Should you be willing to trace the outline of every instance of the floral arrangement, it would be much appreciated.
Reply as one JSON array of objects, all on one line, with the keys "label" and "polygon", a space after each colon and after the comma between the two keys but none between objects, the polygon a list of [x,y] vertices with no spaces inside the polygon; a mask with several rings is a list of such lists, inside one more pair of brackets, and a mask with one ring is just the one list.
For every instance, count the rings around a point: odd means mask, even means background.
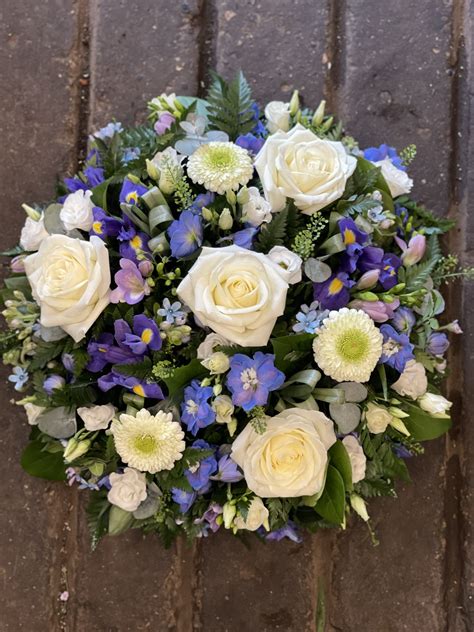
[{"label": "floral arrangement", "polygon": [[438,391],[446,369],[448,332],[462,333],[457,321],[441,325],[445,304],[439,289],[444,282],[473,272],[459,268],[456,256],[443,256],[438,238],[453,226],[450,220],[438,218],[408,197],[413,183],[406,170],[416,151],[412,145],[399,153],[391,146],[361,148],[325,110],[324,100],[315,110],[301,107],[297,91],[288,103],[270,101],[261,114],[241,73],[230,84],[215,74],[206,100],[163,94],[149,102],[149,123],[129,130],[114,121],[91,136],[82,171],[60,184],[55,202],[23,207],[27,215],[18,247],[2,254],[12,258],[2,297],[7,328],[0,337],[4,363],[14,366],[10,376],[31,425],[31,437],[21,459],[28,473],[90,490],[89,520],[95,544],[104,533],[117,534],[131,527],[159,533],[167,545],[180,532],[196,538],[225,527],[236,535],[249,530],[268,540],[300,539],[302,531],[344,525],[353,511],[370,525],[366,500],[379,495],[395,496],[396,479],[409,480],[406,459],[423,452],[422,441],[439,437],[450,428],[449,403]]}]

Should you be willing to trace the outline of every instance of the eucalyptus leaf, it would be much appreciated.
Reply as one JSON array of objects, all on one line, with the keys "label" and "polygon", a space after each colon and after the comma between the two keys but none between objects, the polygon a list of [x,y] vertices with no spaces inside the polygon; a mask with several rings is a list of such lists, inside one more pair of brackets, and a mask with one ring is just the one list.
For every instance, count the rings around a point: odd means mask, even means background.
[{"label": "eucalyptus leaf", "polygon": [[60,327],[54,326],[56,327],[46,327],[41,325],[38,333],[40,338],[46,342],[55,342],[64,339],[68,334]]},{"label": "eucalyptus leaf", "polygon": [[60,218],[60,213],[62,208],[62,204],[50,204],[45,210],[43,216],[45,229],[50,235],[55,234],[60,234],[65,235],[67,231],[62,222]]},{"label": "eucalyptus leaf", "polygon": [[304,265],[304,270],[307,277],[312,281],[318,283],[324,282],[329,279],[332,273],[331,269],[329,265],[315,258],[309,258]]},{"label": "eucalyptus leaf", "polygon": [[118,535],[122,533],[128,529],[131,525],[134,519],[133,514],[118,507],[119,506],[112,505],[110,510],[109,515],[108,531],[109,535]]},{"label": "eucalyptus leaf", "polygon": [[356,382],[343,382],[338,384],[338,388],[344,390],[345,396],[345,402],[358,403],[362,402],[366,400],[368,394],[368,390],[363,384]]},{"label": "eucalyptus leaf", "polygon": [[38,426],[41,431],[50,436],[57,439],[66,439],[74,435],[77,430],[77,425],[75,411],[68,411],[68,409],[64,407],[60,407],[49,409],[40,414],[38,418]]},{"label": "eucalyptus leaf", "polygon": [[356,429],[360,421],[361,415],[361,409],[354,403],[345,403],[341,404],[335,403],[331,403],[329,409],[331,418],[336,422],[339,430],[342,434],[347,434]]}]

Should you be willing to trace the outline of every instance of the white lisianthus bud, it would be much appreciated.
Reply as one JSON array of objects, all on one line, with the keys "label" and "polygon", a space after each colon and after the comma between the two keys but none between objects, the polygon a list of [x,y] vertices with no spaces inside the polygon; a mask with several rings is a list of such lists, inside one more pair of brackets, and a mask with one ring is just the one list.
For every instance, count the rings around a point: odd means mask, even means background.
[{"label": "white lisianthus bud", "polygon": [[366,457],[362,447],[358,440],[353,435],[347,435],[342,441],[343,444],[349,456],[352,473],[352,482],[356,483],[364,479],[366,471]]},{"label": "white lisianthus bud", "polygon": [[418,403],[423,410],[434,416],[439,417],[448,417],[448,412],[452,406],[452,402],[451,402],[442,396],[432,393],[425,393],[422,397],[418,399]]},{"label": "white lisianthus bud", "polygon": [[199,346],[197,350],[197,358],[202,360],[210,357],[214,352],[214,348],[218,346],[224,347],[227,346],[233,346],[231,342],[223,336],[219,334],[215,333],[210,333]]},{"label": "white lisianthus bud", "polygon": [[80,407],[76,410],[78,414],[84,422],[85,428],[89,431],[95,431],[109,428],[108,427],[110,422],[114,417],[116,410],[112,404],[108,404],[104,405],[99,405],[88,407]]},{"label": "white lisianthus bud", "polygon": [[145,474],[131,467],[125,467],[123,474],[113,473],[109,474],[109,480],[111,487],[108,493],[107,498],[110,503],[126,511],[132,512],[136,510],[141,503],[146,499],[147,495],[146,478]]},{"label": "white lisianthus bud", "polygon": [[41,212],[37,210],[26,204],[22,204],[22,207],[28,217],[35,221],[38,221],[41,217]]},{"label": "white lisianthus bud", "polygon": [[428,384],[425,370],[422,364],[413,359],[406,363],[405,369],[396,382],[391,387],[400,395],[409,397],[413,399],[417,399],[425,394],[427,389]]},{"label": "white lisianthus bud", "polygon": [[[237,194],[237,202],[242,205],[243,205],[248,202],[249,198],[249,189],[245,186],[241,188]],[[252,187],[255,188],[257,187]]]},{"label": "white lisianthus bud", "polygon": [[223,505],[223,524],[226,529],[231,529],[233,521],[237,511],[235,506],[236,505],[228,502]]},{"label": "white lisianthus bud", "polygon": [[268,254],[268,257],[283,269],[285,273],[283,278],[290,284],[300,283],[302,277],[302,271],[301,271],[303,262],[301,258],[295,253],[283,246],[274,246]]},{"label": "white lisianthus bud", "polygon": [[407,428],[405,424],[401,419],[396,417],[392,417],[392,419],[390,423],[390,425],[401,433],[407,436],[410,436],[410,433]]},{"label": "white lisianthus bud", "polygon": [[252,226],[257,227],[264,223],[270,222],[272,218],[272,211],[270,203],[261,195],[257,187],[249,187],[246,191],[247,194],[245,202],[239,199],[239,203],[243,204],[242,209],[242,220],[247,223],[251,224]]},{"label": "white lisianthus bud", "polygon": [[232,228],[233,224],[233,218],[229,208],[224,208],[220,215],[218,223],[220,229],[223,230],[229,230]]},{"label": "white lisianthus bud", "polygon": [[369,520],[369,516],[367,510],[365,501],[357,494],[350,494],[350,502],[353,509],[363,520],[367,522]]},{"label": "white lisianthus bud", "polygon": [[156,181],[158,181],[160,176],[160,171],[156,165],[153,161],[153,160],[146,159],[146,169],[148,174],[150,178]]},{"label": "white lisianthus bud", "polygon": [[226,372],[229,369],[230,363],[228,356],[222,352],[216,352],[207,358],[201,361],[201,363],[204,367],[210,371],[211,375],[221,374]]},{"label": "white lisianthus bud", "polygon": [[218,395],[213,401],[211,405],[216,414],[216,422],[219,423],[224,424],[224,423],[228,424],[233,421],[232,416],[234,412],[234,406],[230,397],[226,395]]},{"label": "white lisianthus bud", "polygon": [[290,104],[280,101],[273,101],[268,103],[264,110],[267,121],[267,128],[271,134],[280,131],[288,132],[290,124]]},{"label": "white lisianthus bud", "polygon": [[406,172],[397,168],[388,157],[380,161],[373,163],[380,168],[383,176],[389,188],[392,197],[396,197],[410,192],[413,186],[413,181]]},{"label": "white lisianthus bud", "polygon": [[269,511],[265,506],[261,498],[256,496],[254,497],[249,506],[247,515],[245,519],[239,515],[234,519],[234,524],[237,529],[243,529],[251,531],[255,531],[263,525],[268,532],[269,530],[269,521],[268,523]]},{"label": "white lisianthus bud", "polygon": [[207,207],[203,207],[201,211],[202,216],[205,221],[211,221],[213,218],[213,214],[212,210],[208,209]]},{"label": "white lisianthus bud", "polygon": [[312,125],[317,127],[318,126],[322,123],[324,117],[325,111],[326,101],[322,100],[313,115],[312,121]]},{"label": "white lisianthus bud", "polygon": [[45,228],[43,218],[41,217],[37,220],[30,218],[32,217],[27,217],[24,225],[21,231],[20,244],[23,249],[30,252],[37,251],[43,240],[49,236],[49,235]]},{"label": "white lisianthus bud", "polygon": [[297,113],[299,109],[300,104],[299,99],[299,94],[298,90],[295,90],[292,95],[289,106],[290,114],[290,116],[295,116]]}]

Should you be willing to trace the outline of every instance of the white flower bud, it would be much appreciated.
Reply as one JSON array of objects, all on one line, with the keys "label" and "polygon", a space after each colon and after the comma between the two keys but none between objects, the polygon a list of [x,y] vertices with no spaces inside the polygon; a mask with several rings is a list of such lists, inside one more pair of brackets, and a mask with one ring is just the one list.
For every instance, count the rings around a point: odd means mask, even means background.
[{"label": "white flower bud", "polygon": [[232,228],[233,224],[233,218],[231,213],[229,209],[228,208],[224,208],[220,215],[218,224],[220,229],[223,230],[229,230]]}]

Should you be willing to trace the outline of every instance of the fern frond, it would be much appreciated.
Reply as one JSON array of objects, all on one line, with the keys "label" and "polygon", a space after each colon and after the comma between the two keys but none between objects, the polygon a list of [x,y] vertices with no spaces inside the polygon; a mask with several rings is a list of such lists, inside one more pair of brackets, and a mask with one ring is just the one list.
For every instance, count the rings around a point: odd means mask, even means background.
[{"label": "fern frond", "polygon": [[217,129],[226,133],[233,141],[240,135],[250,132],[255,125],[253,106],[254,102],[251,95],[251,88],[240,70],[235,78],[229,83],[216,73],[212,73],[212,82],[207,97],[209,108],[209,120],[212,129]]}]

